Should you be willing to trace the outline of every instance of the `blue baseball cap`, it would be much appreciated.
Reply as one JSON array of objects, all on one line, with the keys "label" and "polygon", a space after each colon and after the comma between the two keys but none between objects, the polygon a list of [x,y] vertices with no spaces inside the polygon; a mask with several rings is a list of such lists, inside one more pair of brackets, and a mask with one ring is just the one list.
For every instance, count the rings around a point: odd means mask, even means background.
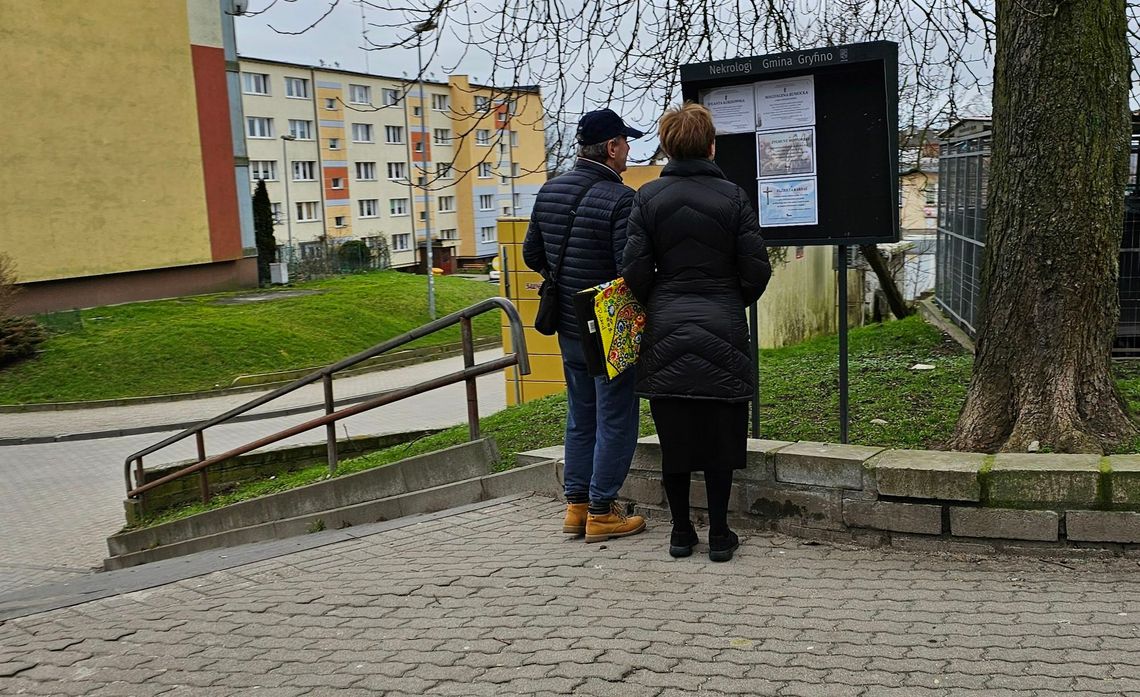
[{"label": "blue baseball cap", "polygon": [[578,125],[576,136],[577,143],[584,146],[602,143],[616,137],[639,138],[645,135],[642,131],[627,126],[622,119],[612,110],[607,108],[586,113],[581,118]]}]

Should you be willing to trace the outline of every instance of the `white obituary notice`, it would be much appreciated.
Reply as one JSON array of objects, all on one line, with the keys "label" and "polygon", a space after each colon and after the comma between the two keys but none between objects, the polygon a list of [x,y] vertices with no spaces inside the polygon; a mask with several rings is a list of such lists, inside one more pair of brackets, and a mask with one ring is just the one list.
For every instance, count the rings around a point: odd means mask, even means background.
[{"label": "white obituary notice", "polygon": [[814,78],[809,76],[767,81],[755,83],[755,122],[754,126],[755,130],[783,129],[815,125]]},{"label": "white obituary notice", "polygon": [[752,132],[754,128],[754,92],[751,85],[744,85],[704,90],[700,95],[701,103],[711,112],[717,135]]}]

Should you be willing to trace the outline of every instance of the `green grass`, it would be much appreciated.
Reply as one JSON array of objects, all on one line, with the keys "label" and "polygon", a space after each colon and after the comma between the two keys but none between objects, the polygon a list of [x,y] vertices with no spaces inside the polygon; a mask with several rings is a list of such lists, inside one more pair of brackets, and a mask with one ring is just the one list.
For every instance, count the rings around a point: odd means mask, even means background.
[{"label": "green grass", "polygon": [[[319,294],[244,304],[218,304],[219,299],[275,290],[208,295],[96,308],[44,317],[45,324],[54,331],[38,357],[0,370],[0,404],[106,399],[226,388],[239,375],[313,367],[334,362],[427,322],[426,277],[387,271],[303,283],[284,290],[319,290]],[[457,278],[436,277],[437,316],[445,315],[498,293],[496,285]],[[499,313],[487,313],[474,321],[475,337],[499,336]],[[458,325],[412,344],[421,346],[460,341]]]}]

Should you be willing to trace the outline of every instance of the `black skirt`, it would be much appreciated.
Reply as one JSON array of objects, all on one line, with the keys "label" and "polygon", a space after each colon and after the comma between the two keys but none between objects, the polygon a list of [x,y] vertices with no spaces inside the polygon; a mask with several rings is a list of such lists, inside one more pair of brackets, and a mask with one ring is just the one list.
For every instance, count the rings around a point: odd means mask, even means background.
[{"label": "black skirt", "polygon": [[724,471],[746,468],[748,402],[727,402],[703,399],[669,398],[650,398],[650,407],[662,449],[662,470],[664,474],[670,474],[700,471]]}]

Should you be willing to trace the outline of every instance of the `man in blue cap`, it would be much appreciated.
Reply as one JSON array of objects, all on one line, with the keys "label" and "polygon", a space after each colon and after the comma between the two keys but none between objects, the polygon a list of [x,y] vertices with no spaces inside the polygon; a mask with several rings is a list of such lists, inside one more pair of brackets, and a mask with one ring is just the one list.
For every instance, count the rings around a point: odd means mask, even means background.
[{"label": "man in blue cap", "polygon": [[555,278],[559,304],[558,339],[568,391],[568,416],[565,434],[564,487],[568,507],[562,531],[596,542],[639,533],[646,527],[642,516],[628,516],[615,500],[629,469],[638,434],[639,406],[635,390],[635,371],[629,369],[611,381],[591,376],[587,371],[572,301],[575,292],[615,279],[621,267],[626,240],[626,227],[634,192],[621,182],[629,151],[628,139],[642,137],[644,133],[628,126],[613,110],[603,109],[584,114],[577,128],[578,160],[573,170],[546,182],[537,195],[523,249],[525,264],[546,278]]}]

